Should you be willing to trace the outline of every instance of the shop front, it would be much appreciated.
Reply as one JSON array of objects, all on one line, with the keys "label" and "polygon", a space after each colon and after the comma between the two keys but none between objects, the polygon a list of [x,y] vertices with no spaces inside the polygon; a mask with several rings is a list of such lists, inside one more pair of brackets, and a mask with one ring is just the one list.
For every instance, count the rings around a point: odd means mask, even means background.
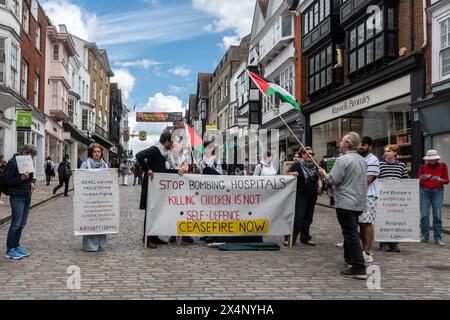
[{"label": "shop front", "polygon": [[47,117],[46,127],[46,157],[50,157],[52,161],[56,164],[62,161],[65,146],[64,137],[64,130],[59,124]]},{"label": "shop front", "polygon": [[380,160],[383,154],[384,147],[388,144],[398,144],[400,148],[399,159],[407,164],[410,174],[412,170],[412,146],[411,91],[411,77],[408,75],[366,91],[354,95],[349,98],[325,107],[320,110],[310,114],[309,118],[310,132],[313,148],[319,161],[325,158],[339,156],[339,143],[341,139],[347,132],[354,131],[363,136],[369,136],[373,138],[375,143],[373,152]]}]

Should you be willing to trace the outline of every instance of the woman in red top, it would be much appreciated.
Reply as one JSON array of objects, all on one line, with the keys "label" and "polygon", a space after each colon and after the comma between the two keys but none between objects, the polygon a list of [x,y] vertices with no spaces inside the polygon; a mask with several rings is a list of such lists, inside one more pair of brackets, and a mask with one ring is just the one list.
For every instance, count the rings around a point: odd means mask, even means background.
[{"label": "woman in red top", "polygon": [[441,210],[443,199],[444,184],[445,185],[449,184],[448,169],[446,163],[438,163],[441,158],[436,150],[429,150],[426,157],[424,157],[426,164],[421,166],[418,176],[420,180],[420,195],[421,217],[421,224],[422,242],[429,242],[429,225],[430,205],[433,209],[433,230],[435,243],[439,245],[444,246],[441,236],[442,229]]}]

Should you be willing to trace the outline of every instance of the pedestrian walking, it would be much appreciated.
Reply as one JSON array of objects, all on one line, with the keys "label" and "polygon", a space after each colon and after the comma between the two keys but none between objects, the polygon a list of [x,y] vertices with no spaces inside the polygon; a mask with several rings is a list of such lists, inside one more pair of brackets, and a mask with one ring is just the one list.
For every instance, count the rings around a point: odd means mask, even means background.
[{"label": "pedestrian walking", "polygon": [[[103,159],[103,147],[98,144],[92,144],[88,149],[88,159],[82,164],[81,169],[88,170],[93,170],[95,169],[100,170],[104,170],[109,168],[107,163]],[[104,251],[106,244],[107,240],[107,236],[102,234],[103,235],[93,235],[83,236],[83,241],[82,245],[84,251],[89,252],[93,252]]]},{"label": "pedestrian walking", "polygon": [[51,181],[51,178],[55,176],[54,165],[50,157],[47,157],[45,162],[44,165],[45,172],[46,178],[46,185],[49,186]]},{"label": "pedestrian walking", "polygon": [[63,156],[63,161],[59,164],[58,169],[59,185],[54,188],[53,190],[53,194],[57,194],[56,193],[60,188],[64,186],[65,187],[64,192],[64,196],[67,197],[69,196],[68,193],[70,179],[72,175],[72,172],[71,165],[66,156],[64,158]]},{"label": "pedestrian walking", "polygon": [[[315,154],[311,147],[306,147],[299,152],[302,156],[300,160],[295,162],[291,167],[289,171],[289,174],[297,177],[297,187],[295,207],[295,217],[292,243],[295,245],[297,239],[300,234],[300,242],[306,245],[313,246],[317,245],[312,240],[310,233],[310,227],[313,221],[313,217],[318,195],[322,193],[322,184],[319,173],[313,160]],[[288,245],[288,240],[286,237],[285,241],[285,245]]]},{"label": "pedestrian walking", "polygon": [[[31,196],[35,189],[35,185],[36,181],[33,174],[28,172],[19,173],[16,157],[15,155],[8,163],[4,171],[4,176],[6,188],[6,192],[10,197],[11,213],[12,213],[10,226],[7,237],[7,248],[5,257],[8,259],[19,260],[30,255],[29,251],[21,246],[20,242],[23,230],[25,228],[29,214],[31,202]],[[20,148],[19,155],[30,155],[34,158],[37,154],[36,150],[33,145],[25,145]]]},{"label": "pedestrian walking", "polygon": [[[158,144],[140,152],[135,156],[144,173],[144,177],[142,185],[140,204],[140,209],[145,210],[144,229],[144,241],[146,234],[147,202],[147,194],[149,179],[153,181],[154,173],[175,173],[184,174],[182,169],[178,171],[165,168],[168,155],[168,151],[172,149],[173,145],[171,132],[166,131],[161,134]],[[158,244],[169,244],[157,236],[148,236],[147,239],[148,247],[152,249],[156,249]]]},{"label": "pedestrian walking", "polygon": [[367,204],[366,208],[358,220],[360,229],[360,234],[362,243],[363,255],[366,263],[370,263],[374,261],[372,250],[372,245],[374,238],[374,225],[376,217],[377,202],[379,194],[378,179],[380,169],[379,160],[372,152],[374,143],[372,138],[368,137],[363,137],[362,140],[361,145],[358,151],[361,156],[366,160],[367,166],[367,182],[368,186],[367,193]]},{"label": "pedestrian walking", "polygon": [[127,186],[128,184],[128,176],[131,172],[130,173],[130,168],[126,159],[124,159],[119,169],[123,186]]},{"label": "pedestrian walking", "polygon": [[344,259],[349,268],[340,273],[345,276],[350,276],[356,279],[367,279],[365,263],[362,252],[361,243],[358,234],[358,218],[366,208],[367,182],[367,164],[364,158],[359,155],[357,151],[361,142],[361,138],[358,133],[350,132],[343,137],[340,143],[340,152],[344,154],[338,158],[329,174],[321,167],[318,172],[328,185],[334,186],[335,206],[338,220],[341,227],[344,240]]},{"label": "pedestrian walking", "polygon": [[[405,163],[398,161],[397,158],[399,151],[399,146],[394,144],[390,144],[385,147],[384,152],[384,160],[380,162],[380,170],[379,179],[408,179],[408,171]],[[380,248],[382,251],[395,252],[400,253],[399,242],[380,242]]]},{"label": "pedestrian walking", "polygon": [[0,204],[4,204],[4,201],[1,200],[1,197],[4,190],[2,189],[6,188],[5,184],[4,175],[4,171],[6,167],[7,163],[3,154],[0,154]]},{"label": "pedestrian walking", "polygon": [[137,161],[134,166],[134,179],[133,186],[137,185],[136,184],[136,180],[138,183],[138,185],[142,185],[142,178],[143,172],[141,167]]},{"label": "pedestrian walking", "polygon": [[444,190],[444,186],[449,184],[448,168],[446,164],[438,161],[442,158],[441,157],[436,150],[429,150],[424,158],[425,164],[420,167],[418,175],[420,182],[420,196],[421,218],[421,231],[422,237],[421,241],[426,243],[429,242],[430,214],[430,206],[433,210],[433,232],[435,243],[443,247],[445,244],[442,240],[442,224],[441,211],[443,200]]}]

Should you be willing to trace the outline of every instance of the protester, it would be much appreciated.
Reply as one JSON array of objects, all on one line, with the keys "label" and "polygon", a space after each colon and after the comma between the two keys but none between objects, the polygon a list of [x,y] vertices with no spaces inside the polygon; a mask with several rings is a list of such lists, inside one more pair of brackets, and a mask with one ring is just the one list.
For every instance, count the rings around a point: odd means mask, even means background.
[{"label": "protester", "polygon": [[[144,173],[144,177],[141,194],[140,205],[140,210],[145,210],[144,229],[144,236],[146,233],[147,203],[147,193],[149,178],[153,181],[154,173],[175,173],[184,174],[184,169],[178,170],[180,171],[168,169],[166,167],[166,162],[168,155],[168,151],[172,149],[173,145],[171,132],[164,131],[161,136],[158,144],[140,152],[136,156],[137,161],[141,167]],[[168,243],[157,236],[148,236],[147,239],[149,248],[156,249],[158,244],[166,244]]]},{"label": "protester", "polygon": [[[11,213],[12,213],[10,226],[7,237],[7,249],[5,257],[8,259],[19,260],[30,255],[30,252],[20,245],[20,241],[23,230],[26,225],[30,209],[31,201],[31,196],[35,189],[35,185],[36,181],[33,176],[33,173],[25,172],[23,174],[19,173],[16,157],[15,155],[8,163],[4,171],[4,176],[6,188],[6,192],[10,197]],[[25,145],[20,148],[19,155],[30,155],[34,158],[37,154],[36,150],[33,145]]]},{"label": "protester", "polygon": [[128,176],[131,172],[130,173],[130,168],[126,159],[125,158],[119,168],[123,186],[127,186],[128,184]]},{"label": "protester", "polygon": [[136,184],[136,179],[138,183],[138,185],[142,185],[142,176],[143,174],[141,166],[136,162],[134,166],[134,179],[133,186],[137,185]]},{"label": "protester", "polygon": [[301,160],[301,157],[299,152],[296,152],[293,157],[293,161],[296,162]]},{"label": "protester", "polygon": [[[6,167],[7,163],[3,154],[0,154],[0,183],[2,183],[4,182],[3,177],[4,179],[4,171]],[[0,185],[0,197],[1,199],[2,192],[2,188],[6,186]],[[0,198],[0,204],[4,204],[4,203]]]},{"label": "protester", "polygon": [[256,176],[273,176],[277,175],[278,171],[278,170],[272,159],[272,154],[270,150],[268,150],[265,156],[256,167],[253,175]]},{"label": "protester", "polygon": [[173,146],[172,148],[168,153],[168,157],[166,163],[166,169],[173,170],[179,170],[183,167],[185,171],[188,171],[189,169],[188,163],[185,156],[183,155],[181,143],[177,142],[173,142]]},{"label": "protester", "polygon": [[[378,177],[380,179],[408,179],[408,171],[405,163],[397,161],[397,158],[399,150],[400,149],[398,145],[390,144],[385,147],[384,152],[384,161],[380,161],[380,173]],[[383,251],[396,252],[400,252],[399,243],[393,242],[380,242],[380,249]]]},{"label": "protester", "polygon": [[[301,160],[294,163],[289,170],[289,174],[297,177],[297,188],[295,208],[295,215],[293,237],[292,243],[295,245],[297,239],[300,234],[300,242],[306,245],[314,246],[316,245],[312,240],[310,233],[310,227],[313,221],[313,216],[318,194],[322,194],[322,183],[316,166],[313,161],[314,153],[311,147],[305,147],[301,152],[302,156]],[[288,239],[285,239],[285,245],[288,245]]]},{"label": "protester", "polygon": [[221,165],[219,160],[215,154],[215,143],[212,141],[204,142],[204,148],[205,152],[204,156],[200,159],[198,163],[198,167],[200,174],[209,175],[223,175],[222,165]]},{"label": "protester", "polygon": [[359,218],[360,235],[362,243],[363,255],[366,263],[370,263],[374,261],[372,251],[372,243],[374,239],[374,229],[373,225],[375,224],[377,200],[379,195],[378,178],[380,169],[379,165],[379,161],[377,157],[371,153],[374,144],[372,138],[363,136],[361,145],[358,151],[361,156],[365,158],[367,165],[367,181],[368,185],[367,194],[367,207]]},{"label": "protester", "polygon": [[339,223],[341,227],[344,238],[344,257],[349,269],[340,272],[346,276],[350,276],[356,279],[367,279],[366,269],[362,251],[361,243],[358,234],[358,218],[366,208],[367,180],[367,162],[357,153],[361,140],[360,135],[354,132],[350,132],[343,137],[340,143],[340,151],[344,154],[337,159],[329,175],[323,168],[319,168],[319,173],[326,183],[334,186],[335,206]]},{"label": "protester", "polygon": [[[86,170],[92,170],[96,169],[101,170],[108,169],[108,165],[103,159],[103,147],[98,144],[92,144],[88,149],[88,159],[82,164],[81,169]],[[101,234],[99,235],[91,235],[83,236],[83,250],[89,252],[95,252],[104,251],[106,245],[107,239],[106,235]]]},{"label": "protester", "polygon": [[64,185],[65,187],[64,192],[64,196],[67,197],[69,196],[68,193],[70,179],[72,175],[71,165],[66,156],[62,158],[64,159],[63,160],[59,165],[58,169],[59,185],[54,188],[53,193],[54,194]]},{"label": "protester", "polygon": [[244,173],[243,171],[244,176],[245,176],[249,175],[250,169],[249,159],[247,158],[246,157],[243,165],[243,169]]},{"label": "protester", "polygon": [[49,186],[51,181],[51,178],[55,176],[54,165],[50,157],[47,157],[46,162],[45,160],[44,166],[46,178],[46,185]]},{"label": "protester", "polygon": [[443,247],[445,244],[442,240],[442,228],[441,209],[443,201],[444,185],[449,184],[448,168],[446,164],[438,161],[442,158],[441,157],[436,150],[429,150],[423,159],[426,163],[420,167],[418,177],[420,180],[420,195],[421,217],[421,230],[422,242],[428,243],[429,239],[429,233],[430,205],[433,209],[433,231],[435,243]]}]

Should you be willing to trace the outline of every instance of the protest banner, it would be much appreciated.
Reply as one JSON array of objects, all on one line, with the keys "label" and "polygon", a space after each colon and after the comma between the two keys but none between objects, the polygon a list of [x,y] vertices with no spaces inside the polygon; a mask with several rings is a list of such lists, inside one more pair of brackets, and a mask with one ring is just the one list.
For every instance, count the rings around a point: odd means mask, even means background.
[{"label": "protest banner", "polygon": [[105,170],[76,170],[74,177],[74,197],[73,201],[74,207],[74,231],[75,235],[87,235],[114,234],[119,232],[120,209],[119,200],[119,189],[117,171],[116,169],[109,169]]},{"label": "protest banner", "polygon": [[24,174],[26,172],[31,173],[35,173],[35,168],[33,160],[31,155],[25,155],[23,156],[16,156],[17,166],[18,166],[18,170],[20,174]]},{"label": "protest banner", "polygon": [[297,182],[295,177],[289,176],[258,177],[187,175],[182,176],[170,174],[155,174],[154,180],[149,181],[148,193],[146,234],[162,236],[234,236],[238,235],[267,236],[281,236],[292,234],[295,212],[295,197]]},{"label": "protest banner", "polygon": [[420,242],[420,207],[419,180],[407,179],[400,180],[388,179],[379,179],[379,186],[380,190],[377,204],[377,208],[375,226],[375,241],[384,242]]}]

